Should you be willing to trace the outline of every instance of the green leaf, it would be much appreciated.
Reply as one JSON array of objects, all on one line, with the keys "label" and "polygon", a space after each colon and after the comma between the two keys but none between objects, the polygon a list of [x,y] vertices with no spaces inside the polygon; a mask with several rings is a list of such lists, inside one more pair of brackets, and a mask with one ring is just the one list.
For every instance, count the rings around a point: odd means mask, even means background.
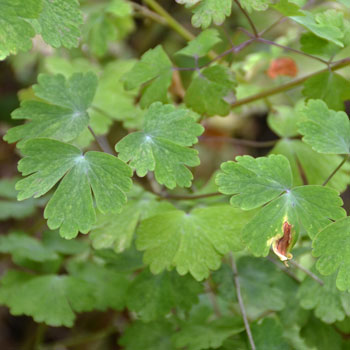
[{"label": "green leaf", "polygon": [[232,95],[236,85],[236,81],[231,70],[225,67],[218,65],[206,68],[200,72],[198,76],[193,79],[187,90],[185,97],[185,102],[187,106],[191,108],[196,112],[200,114],[205,114],[209,116],[220,115],[224,116],[228,114],[230,110],[229,98],[231,93]]},{"label": "green leaf", "polygon": [[[295,293],[298,287],[294,281],[288,276],[281,276],[280,270],[272,263],[264,259],[248,257],[242,257],[237,260],[237,265],[241,286],[241,292],[248,317],[252,319],[258,318],[262,314],[269,311],[281,311],[285,309],[290,297],[289,293]],[[235,291],[235,287],[231,268],[227,265],[223,264],[220,270],[213,273],[213,279],[218,285],[218,293],[220,297],[227,301],[236,303],[237,299]]]},{"label": "green leaf", "polygon": [[230,161],[226,162],[221,165],[221,171],[216,178],[216,182],[219,187],[219,191],[224,194],[233,195],[230,201],[232,205],[238,206],[245,210],[257,208],[273,199],[290,188],[292,184],[292,179],[290,166],[288,161],[284,156],[278,155],[271,155],[267,157],[254,158],[250,156],[242,156],[236,157],[236,162]]},{"label": "green leaf", "polygon": [[35,199],[30,199],[20,202],[17,201],[17,192],[15,188],[15,184],[19,178],[13,178],[7,179],[5,178],[0,181],[0,220],[5,220],[9,218],[22,219],[31,216],[35,212],[36,206],[42,204]]},{"label": "green leaf", "polygon": [[283,329],[280,323],[276,319],[270,318],[264,318],[261,323],[254,323],[251,328],[252,328],[252,333],[255,344],[257,349],[262,350],[292,350],[286,339],[284,339],[283,334]]},{"label": "green leaf", "polygon": [[171,343],[171,337],[174,331],[173,327],[169,321],[165,320],[158,321],[160,322],[155,321],[153,322],[145,323],[138,321],[132,323],[125,331],[122,336],[118,341],[126,350],[138,350],[142,349],[153,350],[175,350],[175,347]]},{"label": "green leaf", "polygon": [[[310,277],[307,277],[302,283],[298,291],[298,297],[300,301],[300,305],[304,308],[308,310],[314,309],[315,316],[319,318],[326,323],[333,323],[336,321],[342,321],[345,317],[350,315],[350,294],[346,292],[340,292],[336,287],[336,275],[332,275],[327,277],[320,277],[325,284],[322,286]],[[313,273],[316,273],[315,269],[313,269]]]},{"label": "green leaf", "polygon": [[172,77],[172,63],[161,46],[157,46],[156,48],[148,50],[134,66],[131,71],[125,74],[123,78],[125,82],[125,87],[127,90],[131,90],[141,86],[143,84],[151,82],[150,83],[143,93],[140,103],[141,107],[144,108],[150,106],[153,102],[160,101],[164,103],[168,102],[167,91],[171,83]]},{"label": "green leaf", "polygon": [[296,4],[287,0],[282,0],[280,1],[274,5],[270,6],[275,9],[281,13],[285,16],[303,16],[304,14],[300,11],[300,7]]},{"label": "green leaf", "polygon": [[239,0],[240,3],[242,7],[246,9],[249,12],[254,11],[252,10],[259,11],[263,11],[267,10],[272,1],[270,0]]},{"label": "green leaf", "polygon": [[316,318],[312,316],[307,322],[305,326],[302,330],[301,334],[305,341],[308,346],[313,347],[313,350],[330,350],[328,349],[336,350],[340,350],[344,349],[342,346],[342,336],[337,332],[335,328],[322,322]]},{"label": "green leaf", "polygon": [[[156,200],[156,196],[148,192],[141,192],[136,198],[129,200],[120,213],[109,215],[97,214],[97,221],[93,227],[89,236],[95,249],[101,249],[113,247],[115,252],[119,253],[130,247],[136,227],[140,219],[144,219],[162,212],[173,210],[174,208],[169,202]],[[129,197],[133,197],[131,193]]]},{"label": "green leaf", "polygon": [[197,208],[188,214],[182,211],[178,210],[157,215],[142,221],[137,231],[137,239],[136,243],[138,250],[145,251],[144,262],[150,265],[151,271],[156,274],[166,269],[176,268],[180,276],[190,272],[197,281],[209,277],[209,270],[215,270],[219,268],[222,256],[232,250],[238,250],[242,248],[240,235],[242,228],[251,215],[226,205],[206,208]]},{"label": "green leaf", "polygon": [[75,312],[91,311],[94,305],[93,291],[89,284],[83,281],[70,276],[59,275],[61,276],[51,275],[35,276],[22,272],[13,270],[9,270],[1,280],[0,297],[0,303],[4,304],[10,308],[11,315],[25,315],[32,316],[37,323],[43,322],[51,326],[61,326],[72,327],[75,319]]},{"label": "green leaf", "polygon": [[80,239],[70,240],[66,240],[59,236],[58,232],[54,231],[45,231],[43,234],[42,241],[45,247],[51,251],[56,252],[63,255],[75,255],[80,254],[84,252],[88,249],[88,243]]},{"label": "green leaf", "polygon": [[289,106],[283,105],[278,106],[273,106],[272,110],[269,114],[267,119],[268,125],[277,135],[287,138],[292,137],[298,135],[298,129],[297,124],[299,116],[296,112],[295,114],[295,109]]},{"label": "green leaf", "polygon": [[163,105],[160,103],[154,103],[148,110],[145,116],[143,131],[131,133],[125,137],[116,145],[116,149],[119,153],[119,158],[126,162],[130,161],[130,166],[136,169],[137,175],[142,177],[146,175],[148,171],[154,171],[155,177],[158,182],[171,189],[178,185],[182,187],[190,187],[193,176],[191,172],[187,169],[185,165],[193,167],[199,165],[198,151],[188,148],[198,141],[197,137],[202,134],[204,130],[202,126],[196,123],[191,112],[185,108],[177,109],[171,105]]},{"label": "green leaf", "polygon": [[4,138],[8,142],[12,143],[20,140],[17,147],[22,147],[27,140],[38,137],[48,137],[64,141],[70,141],[78,136],[89,124],[89,117],[87,110],[91,104],[96,90],[97,82],[97,77],[92,73],[75,73],[67,80],[61,75],[52,76],[41,74],[38,79],[39,84],[33,86],[34,92],[42,101],[24,101],[19,109],[15,110],[12,114],[12,119],[30,119],[31,122],[10,129]]},{"label": "green leaf", "polygon": [[306,28],[316,35],[333,43],[341,47],[344,47],[343,41],[344,33],[340,27],[339,20],[335,15],[336,11],[326,11],[322,13],[315,14],[315,15],[308,11],[300,10],[305,16],[291,16],[292,19]]},{"label": "green leaf", "polygon": [[313,242],[313,250],[312,252],[315,257],[319,257],[316,266],[320,273],[327,276],[333,273],[337,273],[336,284],[337,288],[342,291],[346,290],[350,291],[350,277],[349,273],[350,263],[350,254],[349,250],[350,236],[350,217],[346,217],[324,228],[315,238]]},{"label": "green leaf", "polygon": [[346,79],[340,75],[336,73],[327,71],[323,73],[318,74],[310,78],[305,82],[303,92],[302,90],[303,95],[309,99],[321,99],[327,104],[330,109],[339,110],[344,110],[344,101],[350,98],[350,82]]},{"label": "green leaf", "polygon": [[54,260],[58,258],[58,255],[45,247],[42,242],[36,239],[29,236],[22,232],[13,232],[7,235],[0,235],[0,253],[10,253],[15,258],[23,258],[31,260],[38,262],[44,262],[48,260]]},{"label": "green leaf", "polygon": [[116,16],[121,18],[124,17],[131,15],[133,12],[133,8],[131,3],[125,0],[112,0],[108,5],[106,9],[108,11],[107,12],[111,13]]},{"label": "green leaf", "polygon": [[214,29],[208,29],[203,31],[194,39],[187,44],[187,46],[176,53],[178,55],[183,55],[192,57],[196,57],[198,58],[207,55],[212,48],[221,41],[218,30]]},{"label": "green leaf", "polygon": [[224,22],[226,17],[230,16],[232,7],[232,0],[202,0],[193,10],[194,15],[192,17],[192,25],[195,27],[200,27],[203,29],[209,27],[212,22],[216,25],[220,25]]},{"label": "green leaf", "polygon": [[309,54],[319,56],[323,56],[329,59],[330,58],[339,51],[339,47],[333,43],[319,37],[310,32],[307,32],[302,34],[300,38],[301,50]]},{"label": "green leaf", "polygon": [[102,57],[106,54],[108,47],[108,43],[117,39],[117,30],[113,21],[107,14],[104,9],[100,9],[100,10],[93,13],[89,16],[84,30],[87,42],[92,53],[98,57]]},{"label": "green leaf", "polygon": [[102,213],[117,212],[126,202],[126,192],[131,188],[132,182],[130,178],[132,174],[130,168],[124,163],[112,155],[93,151],[89,151],[83,155],[78,148],[58,141],[38,138],[27,141],[22,150],[24,157],[19,163],[18,168],[26,178],[18,182],[16,188],[20,191],[17,199],[22,200],[32,196],[38,197],[46,193],[63,177],[57,189],[45,208],[44,216],[48,219],[48,226],[52,229],[60,228],[60,234],[66,238],[74,238],[78,232],[87,233],[95,222],[95,211],[92,198],[91,187],[93,192],[97,207]]},{"label": "green leaf", "polygon": [[303,141],[307,143],[316,151],[321,153],[348,154],[350,153],[350,124],[349,119],[346,113],[341,111],[337,112],[329,109],[326,104],[326,103],[321,100],[309,100],[306,106],[301,111],[303,118],[302,122],[299,125],[299,130],[303,137]]},{"label": "green leaf", "polygon": [[145,270],[137,276],[130,285],[127,296],[127,307],[131,310],[137,313],[141,320],[147,322],[158,318],[164,316],[170,312],[172,308],[177,308],[187,310],[194,304],[198,302],[198,296],[202,291],[203,287],[190,276],[180,276],[175,272],[164,272],[159,275],[153,275],[147,270]]},{"label": "green leaf", "polygon": [[[293,186],[298,186],[303,184],[304,182],[311,185],[322,185],[328,177],[340,163],[342,160],[342,156],[335,155],[321,154],[313,150],[310,146],[299,140],[293,140],[283,139],[279,141],[271,152],[275,154],[282,154],[288,158],[293,174]],[[350,179],[348,175],[350,168],[350,164],[346,163],[332,178],[326,185],[340,192],[344,191],[349,183]]]},{"label": "green leaf", "polygon": [[63,46],[69,48],[77,47],[79,43],[79,38],[81,34],[79,26],[83,23],[82,13],[79,8],[79,2],[76,0],[43,0],[43,9],[38,19],[41,29],[41,34],[45,42],[56,48]]},{"label": "green leaf", "polygon": [[94,308],[103,311],[105,311],[108,307],[116,310],[122,310],[125,306],[127,291],[129,283],[126,276],[117,272],[112,268],[108,268],[91,262],[79,262],[71,261],[68,266],[68,270],[71,275],[76,278],[87,282],[93,288],[95,299]]},{"label": "green leaf", "polygon": [[27,51],[31,49],[32,45],[31,39],[35,34],[33,27],[28,23],[27,19],[32,19],[38,16],[42,9],[42,1],[38,0],[28,0],[24,1],[14,0],[0,0],[0,60],[4,59],[11,54],[16,54],[20,51]]},{"label": "green leaf", "polygon": [[226,339],[235,334],[242,332],[244,328],[242,324],[242,320],[239,318],[225,316],[210,322],[206,319],[193,318],[182,322],[180,331],[174,334],[172,339],[177,349],[181,349],[185,348],[189,350],[197,350],[213,348],[215,349],[221,346]]},{"label": "green leaf", "polygon": [[333,220],[339,219],[346,215],[345,211],[340,207],[343,203],[341,199],[336,191],[326,187],[309,185],[305,186],[296,187],[277,198],[261,209],[258,213],[243,229],[242,238],[250,251],[256,256],[267,256],[269,252],[271,243],[283,236],[283,226],[286,221],[292,226],[292,236],[296,238],[299,232],[303,234],[307,234],[312,238]]}]

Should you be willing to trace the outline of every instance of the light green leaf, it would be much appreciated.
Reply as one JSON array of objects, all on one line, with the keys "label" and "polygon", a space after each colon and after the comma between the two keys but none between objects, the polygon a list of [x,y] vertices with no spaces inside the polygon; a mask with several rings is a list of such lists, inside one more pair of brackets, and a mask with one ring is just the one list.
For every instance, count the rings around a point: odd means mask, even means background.
[{"label": "light green leaf", "polygon": [[201,57],[207,55],[214,46],[221,41],[218,30],[214,29],[208,29],[201,32],[196,38],[189,42],[187,46],[175,54],[188,56],[193,57]]},{"label": "light green leaf", "polygon": [[20,51],[27,51],[31,49],[32,45],[31,39],[35,34],[33,27],[26,20],[35,18],[40,14],[43,5],[41,0],[28,0],[24,1],[16,0],[0,0],[0,60],[11,54],[16,54]]},{"label": "light green leaf", "polygon": [[244,328],[242,324],[241,318],[231,317],[225,316],[210,322],[206,319],[199,319],[195,317],[192,319],[187,320],[182,323],[180,331],[174,334],[172,338],[173,342],[178,349],[196,350],[217,348],[221,346],[226,339],[235,334],[242,332]]},{"label": "light green leaf", "polygon": [[256,256],[267,256],[269,252],[271,243],[275,240],[283,237],[283,224],[287,221],[292,227],[292,235],[296,238],[299,232],[306,233],[312,238],[333,220],[340,219],[346,215],[345,211],[340,207],[343,203],[341,199],[336,191],[326,187],[309,185],[305,186],[296,187],[277,198],[261,209],[255,217],[243,228],[242,239],[246,244],[249,250]]},{"label": "light green leaf", "polygon": [[276,319],[270,318],[265,318],[259,323],[254,323],[251,327],[252,331],[252,335],[257,349],[262,350],[292,350],[286,339],[284,339],[283,334],[283,329],[280,323]]},{"label": "light green leaf", "polygon": [[94,300],[93,291],[89,284],[83,281],[70,276],[63,276],[49,275],[35,276],[22,272],[13,270],[9,270],[1,280],[0,297],[0,303],[4,304],[10,308],[11,315],[25,315],[32,316],[37,323],[43,322],[51,326],[61,326],[72,327],[75,319],[75,312],[91,311],[94,306]]},{"label": "light green leaf", "polygon": [[91,187],[93,192],[97,207],[102,213],[117,212],[126,202],[126,193],[131,187],[132,183],[130,178],[132,174],[131,169],[124,163],[112,155],[93,151],[88,152],[83,155],[79,149],[71,145],[48,139],[40,138],[27,141],[22,150],[24,157],[19,163],[18,168],[26,178],[18,182],[16,188],[20,191],[17,199],[22,200],[33,196],[38,197],[46,193],[63,177],[57,189],[47,205],[44,214],[48,221],[48,226],[52,229],[60,228],[60,234],[66,238],[74,238],[78,232],[87,233],[95,221],[95,211],[92,198]]},{"label": "light green leaf", "polygon": [[[338,155],[321,154],[313,150],[310,146],[299,140],[293,140],[283,139],[279,141],[271,152],[275,154],[282,154],[288,158],[293,174],[293,186],[303,185],[304,182],[311,185],[322,185],[329,176],[340,163],[342,161],[342,157]],[[326,185],[342,193],[347,187],[350,181],[348,174],[350,170],[350,164],[346,163],[332,178]]]},{"label": "light green leaf", "polygon": [[142,177],[146,175],[148,171],[154,171],[155,177],[158,182],[171,189],[178,185],[182,187],[190,187],[193,176],[191,172],[187,169],[185,165],[193,167],[199,165],[198,151],[188,148],[198,141],[197,137],[202,134],[204,128],[195,122],[192,114],[189,110],[181,108],[177,109],[171,105],[163,105],[160,103],[154,103],[148,110],[145,116],[143,131],[131,133],[118,142],[116,146],[120,159],[127,162],[130,161],[130,166],[136,169],[137,175]]},{"label": "light green leaf", "polygon": [[225,67],[219,65],[215,65],[201,71],[198,76],[193,79],[186,92],[185,99],[185,104],[199,114],[205,114],[209,116],[220,115],[224,116],[228,114],[230,110],[229,98],[231,93],[233,95],[236,84],[236,81],[231,70]]},{"label": "light green leaf", "polygon": [[93,288],[95,299],[94,309],[105,311],[108,307],[117,310],[122,310],[125,305],[128,286],[129,282],[126,276],[117,272],[112,268],[108,268],[101,265],[94,264],[93,262],[78,262],[72,261],[68,266],[68,270],[71,275],[76,278],[87,282]]},{"label": "light green leaf", "polygon": [[133,12],[133,8],[131,3],[125,0],[112,0],[108,5],[106,9],[107,12],[111,13],[117,17],[121,17],[120,18],[128,16],[132,14]]},{"label": "light green leaf", "polygon": [[302,34],[300,38],[301,50],[309,54],[319,56],[323,56],[329,59],[330,58],[339,51],[339,47],[333,43],[321,38],[310,32],[307,32]]},{"label": "light green leaf", "polygon": [[157,321],[146,323],[140,321],[136,321],[132,323],[125,331],[122,336],[118,341],[126,350],[138,350],[142,349],[146,350],[175,350],[175,347],[171,343],[171,337],[174,332],[174,328],[170,322],[166,320],[162,320],[158,322]]},{"label": "light green leaf", "polygon": [[216,178],[216,182],[219,187],[219,191],[224,194],[233,195],[230,201],[232,205],[238,206],[245,210],[257,208],[273,199],[290,188],[292,184],[292,179],[290,166],[288,161],[284,156],[278,155],[271,155],[267,157],[254,158],[250,156],[242,156],[236,157],[236,162],[230,161],[226,162],[221,165],[221,171]]},{"label": "light green leaf", "polygon": [[259,11],[263,11],[267,10],[269,6],[272,2],[271,0],[239,0],[241,4],[241,6],[247,10],[249,12],[254,11],[252,10]]},{"label": "light green leaf", "polygon": [[300,11],[300,7],[296,4],[287,0],[280,0],[280,1],[273,5],[271,7],[275,9],[281,13],[285,16],[303,16],[304,14]]},{"label": "light green leaf", "polygon": [[112,19],[105,13],[104,9],[100,9],[100,10],[93,13],[89,16],[84,29],[86,40],[92,53],[98,57],[102,57],[106,54],[108,47],[108,43],[117,39],[117,30],[115,25]]},{"label": "light green leaf", "polygon": [[230,16],[232,7],[232,0],[202,0],[193,10],[194,15],[192,17],[192,25],[195,27],[202,27],[202,29],[209,27],[212,22],[216,25],[220,25],[224,22],[226,17]]},{"label": "light green leaf", "polygon": [[[155,196],[151,193],[142,191],[137,197],[128,201],[128,202],[121,212],[113,215],[97,215],[97,221],[93,227],[89,236],[95,249],[103,249],[113,247],[115,252],[119,253],[130,247],[136,227],[140,219],[144,219],[159,213],[175,209],[169,202],[163,201],[157,201]],[[131,193],[129,197],[133,197]]]},{"label": "light green leaf", "polygon": [[159,275],[153,275],[147,270],[145,270],[136,277],[130,285],[127,295],[127,306],[130,310],[135,311],[142,320],[146,322],[153,320],[166,315],[170,312],[172,308],[177,308],[187,310],[194,304],[198,302],[198,296],[202,291],[202,285],[197,282],[190,276],[180,276],[175,272],[164,272]]},{"label": "light green leaf", "polygon": [[151,82],[150,83],[143,93],[140,103],[141,107],[144,108],[152,104],[153,102],[160,101],[164,103],[168,102],[167,95],[167,90],[171,84],[172,76],[172,63],[161,46],[158,46],[153,49],[148,50],[134,66],[129,72],[124,75],[125,87],[127,90],[131,90],[141,86],[143,84]]},{"label": "light green leaf", "polygon": [[346,290],[350,291],[350,276],[349,272],[350,264],[350,252],[349,248],[350,246],[350,217],[346,217],[324,228],[315,238],[313,242],[313,250],[312,252],[315,257],[319,257],[316,266],[320,273],[327,276],[333,273],[337,273],[336,284],[337,288],[342,291]]},{"label": "light green leaf", "polygon": [[318,74],[310,78],[305,82],[303,91],[302,92],[305,97],[313,99],[321,99],[327,104],[330,109],[339,110],[344,110],[345,107],[344,102],[345,100],[350,99],[350,83],[348,80],[336,73],[327,71],[323,73]]},{"label": "light green leaf", "polygon": [[325,284],[322,286],[310,277],[307,277],[302,283],[298,291],[298,297],[300,301],[300,305],[304,308],[308,310],[314,309],[315,316],[319,318],[326,323],[333,323],[336,321],[342,321],[345,317],[350,315],[350,294],[346,292],[340,292],[336,287],[336,275],[326,276],[320,277],[313,268],[312,272],[317,274]]},{"label": "light green leaf", "polygon": [[139,250],[144,251],[144,262],[150,265],[151,271],[156,274],[166,269],[176,268],[180,276],[190,272],[196,280],[201,280],[208,277],[209,271],[218,269],[221,263],[221,257],[230,251],[241,250],[241,231],[246,222],[251,217],[251,213],[246,213],[226,205],[206,208],[197,208],[188,214],[182,211],[178,210],[157,215],[142,221],[137,231],[137,238],[136,245]]},{"label": "light green leaf", "polygon": [[45,247],[50,250],[58,253],[64,255],[75,255],[80,254],[84,252],[89,248],[88,243],[80,239],[71,240],[67,240],[63,238],[55,231],[45,231],[43,234],[42,241]]},{"label": "light green leaf", "polygon": [[42,74],[38,77],[39,84],[33,86],[34,92],[43,101],[26,101],[22,102],[21,107],[12,113],[12,119],[29,119],[32,121],[9,130],[4,139],[10,143],[18,141],[18,147],[22,147],[27,140],[38,137],[49,137],[63,141],[70,141],[75,138],[86,128],[89,123],[89,117],[87,110],[91,104],[96,90],[97,82],[97,77],[92,73],[75,73],[67,80],[61,75],[50,76]]},{"label": "light green leaf", "polygon": [[303,141],[307,143],[316,151],[321,153],[348,154],[350,153],[350,124],[349,119],[346,113],[341,111],[337,112],[329,109],[326,104],[326,103],[321,100],[309,100],[306,106],[300,111],[304,119],[299,124],[299,130],[303,137]]},{"label": "light green leaf", "polygon": [[58,258],[58,255],[45,247],[42,242],[21,232],[13,232],[7,235],[0,235],[0,253],[10,253],[15,258],[22,258],[27,259],[38,262],[44,262],[50,260],[54,260]]},{"label": "light green leaf", "polygon": [[271,112],[269,113],[267,121],[270,128],[279,136],[287,138],[292,137],[298,135],[298,129],[297,124],[299,116],[295,111],[295,109],[289,106],[283,105],[278,106],[274,106]]},{"label": "light green leaf", "polygon": [[9,218],[22,219],[31,216],[35,211],[36,206],[40,205],[41,203],[33,199],[29,199],[21,202],[17,201],[17,192],[15,188],[15,184],[18,180],[18,178],[13,178],[7,179],[5,178],[0,180],[0,220],[5,220]]},{"label": "light green leaf", "polygon": [[[298,287],[294,281],[287,276],[281,276],[280,270],[276,266],[266,259],[247,257],[242,257],[237,260],[237,265],[241,286],[241,292],[248,317],[252,319],[258,318],[262,314],[269,311],[280,311],[285,308],[290,297],[288,293],[291,291],[295,293]],[[231,267],[224,264],[219,271],[213,273],[213,279],[218,285],[218,292],[220,297],[227,301],[236,303],[237,299],[235,291],[235,287]]]},{"label": "light green leaf", "polygon": [[306,344],[314,349],[321,350],[330,350],[328,349],[337,350],[344,350],[342,343],[342,337],[335,328],[322,322],[315,317],[311,317],[307,322],[301,332],[302,337],[305,339]]},{"label": "light green leaf", "polygon": [[81,34],[80,29],[80,25],[83,23],[82,14],[79,8],[79,2],[76,0],[43,0],[43,9],[38,19],[41,29],[41,34],[45,42],[56,48],[63,46],[69,48],[77,47],[79,42],[79,38]]},{"label": "light green leaf", "polygon": [[290,16],[294,21],[302,25],[316,35],[333,43],[341,47],[345,47],[342,41],[344,34],[341,29],[333,22],[339,20],[339,18],[335,18],[335,11],[330,10],[322,13],[316,14],[315,15],[308,11],[300,10],[305,16]]}]

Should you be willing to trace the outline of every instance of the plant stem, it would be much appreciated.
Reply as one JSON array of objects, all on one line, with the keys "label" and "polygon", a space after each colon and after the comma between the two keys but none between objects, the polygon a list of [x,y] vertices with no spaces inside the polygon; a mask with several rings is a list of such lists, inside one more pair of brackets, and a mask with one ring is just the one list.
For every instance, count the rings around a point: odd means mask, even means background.
[{"label": "plant stem", "polygon": [[262,92],[257,94],[237,101],[232,104],[231,107],[234,108],[254,102],[267,97],[287,91],[292,89],[304,83],[308,79],[317,75],[321,73],[328,72],[329,70],[334,71],[338,70],[347,66],[350,65],[350,58],[345,58],[345,59],[338,61],[328,68],[323,69],[310,74],[285,84]]},{"label": "plant stem", "polygon": [[144,16],[149,18],[163,25],[167,25],[167,21],[161,16],[154,12],[150,10],[146,7],[136,3],[132,2],[130,2],[133,8],[138,11],[138,12]]},{"label": "plant stem", "polygon": [[209,277],[209,278],[206,283],[206,284],[208,288],[208,294],[212,304],[215,315],[219,318],[222,316],[219,305],[218,304],[213,286],[213,282],[211,277]]},{"label": "plant stem", "polygon": [[309,276],[318,283],[322,286],[324,285],[324,282],[316,275],[312,272],[301,265],[297,262],[293,260],[288,260],[288,264],[289,263],[295,267],[299,269]]},{"label": "plant stem", "polygon": [[169,27],[173,29],[179,34],[186,40],[188,41],[192,40],[196,37],[184,27],[176,20],[160,5],[159,5],[157,1],[153,0],[144,0],[144,2],[158,14],[165,19]]},{"label": "plant stem", "polygon": [[93,136],[96,142],[102,151],[109,154],[113,154],[113,151],[106,140],[99,137],[98,137],[90,126],[88,126],[88,128],[90,132]]},{"label": "plant stem", "polygon": [[281,45],[273,41],[268,40],[263,38],[256,38],[255,40],[259,42],[274,46],[299,54],[312,59],[317,60],[322,63],[327,65],[328,67],[329,63],[329,62],[322,59],[316,56],[309,54],[306,53],[302,51],[297,50],[287,46]]},{"label": "plant stem", "polygon": [[326,186],[328,183],[333,177],[340,169],[346,162],[349,158],[350,155],[349,154],[344,157],[344,158],[341,162],[335,169],[328,177],[324,182],[322,185],[322,186]]},{"label": "plant stem", "polygon": [[278,47],[282,49],[287,50],[312,59],[317,60],[320,62],[329,66],[329,62],[322,59],[318,57],[293,48],[279,44],[275,42],[258,36],[254,36],[246,30],[243,28],[239,28],[239,30],[246,34],[249,37],[255,41]]},{"label": "plant stem", "polygon": [[236,290],[237,297],[241,313],[244,323],[246,331],[251,348],[251,350],[256,350],[256,348],[252,334],[249,323],[243,300],[241,293],[241,289],[240,284],[238,272],[237,268],[236,263],[231,253],[229,257],[230,262],[233,273]]},{"label": "plant stem", "polygon": [[281,262],[269,256],[268,255],[267,259],[276,266],[282,271],[285,273],[298,283],[302,283],[301,282],[298,278],[298,277],[293,274],[285,265],[281,264]]},{"label": "plant stem", "polygon": [[255,37],[258,37],[259,35],[257,30],[252,20],[249,15],[241,5],[239,1],[240,0],[234,0],[235,4],[236,3],[240,10],[241,11],[248,21],[253,31]]}]

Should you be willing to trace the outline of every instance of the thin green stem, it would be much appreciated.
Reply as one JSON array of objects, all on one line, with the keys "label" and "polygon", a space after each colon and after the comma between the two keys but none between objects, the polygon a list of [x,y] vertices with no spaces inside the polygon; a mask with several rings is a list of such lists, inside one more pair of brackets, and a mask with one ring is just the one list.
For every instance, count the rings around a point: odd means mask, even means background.
[{"label": "thin green stem", "polygon": [[253,31],[255,37],[258,37],[259,35],[257,30],[252,20],[249,15],[241,5],[239,1],[240,0],[234,0],[234,1],[248,21]]},{"label": "thin green stem", "polygon": [[301,265],[297,262],[293,260],[289,260],[288,262],[293,266],[301,270],[302,271],[318,283],[322,286],[324,285],[324,282],[316,275],[311,271]]},{"label": "thin green stem", "polygon": [[163,17],[156,13],[150,10],[146,7],[136,3],[132,2],[130,2],[130,3],[135,10],[140,14],[143,16],[153,20],[154,21],[163,25],[166,25],[167,23],[167,22]]},{"label": "thin green stem", "polygon": [[94,138],[96,142],[100,148],[104,153],[113,154],[113,151],[108,143],[105,138],[99,137],[98,137],[90,126],[88,126],[88,128],[90,132]]},{"label": "thin green stem", "polygon": [[344,158],[341,162],[328,177],[324,182],[322,185],[322,186],[326,186],[329,182],[334,176],[341,168],[346,162],[349,158],[350,155],[349,154],[344,157]]},{"label": "thin green stem", "polygon": [[250,327],[247,315],[242,296],[241,291],[240,283],[237,266],[232,254],[229,255],[229,256],[231,267],[233,272],[233,276],[235,285],[237,298],[244,324],[248,338],[250,344],[251,350],[256,350],[255,342],[254,341]]},{"label": "thin green stem", "polygon": [[231,107],[234,108],[254,102],[265,98],[274,95],[290,90],[302,84],[310,78],[322,73],[329,71],[329,70],[334,71],[338,70],[350,65],[350,58],[345,58],[345,59],[338,61],[328,68],[323,69],[310,74],[303,77],[290,82],[271,89],[269,89],[257,94],[237,101],[232,104]]},{"label": "thin green stem", "polygon": [[196,37],[195,36],[183,26],[168,13],[157,1],[153,0],[144,0],[145,5],[146,4],[153,10],[162,17],[164,18],[168,25],[170,27],[173,29],[186,40],[188,41],[192,40]]}]

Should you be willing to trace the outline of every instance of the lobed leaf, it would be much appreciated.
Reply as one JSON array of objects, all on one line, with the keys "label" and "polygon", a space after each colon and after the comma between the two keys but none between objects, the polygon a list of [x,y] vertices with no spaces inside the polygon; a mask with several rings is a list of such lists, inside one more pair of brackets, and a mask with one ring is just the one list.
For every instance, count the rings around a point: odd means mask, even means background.
[{"label": "lobed leaf", "polygon": [[179,210],[168,212],[154,216],[142,221],[137,231],[136,245],[139,250],[144,251],[144,262],[150,265],[151,271],[156,274],[166,269],[176,268],[180,276],[190,272],[195,279],[199,281],[209,276],[209,270],[217,270],[221,263],[221,257],[230,251],[236,251],[242,249],[241,240],[241,231],[244,225],[251,216],[251,213],[246,213],[226,205],[204,208],[197,208],[188,214]]},{"label": "lobed leaf", "polygon": [[45,208],[44,216],[48,219],[48,226],[52,229],[60,228],[60,234],[66,238],[74,238],[79,232],[88,233],[95,221],[95,212],[91,190],[92,189],[97,207],[102,213],[117,212],[126,202],[126,192],[131,188],[132,182],[130,178],[132,174],[130,168],[120,160],[111,155],[93,151],[88,152],[83,155],[78,148],[58,141],[42,138],[27,141],[22,150],[24,157],[19,163],[18,169],[27,177],[17,183],[16,188],[20,191],[17,199],[22,200],[33,196],[38,197],[46,193],[63,177],[57,189]]},{"label": "lobed leaf", "polygon": [[89,115],[87,111],[91,104],[94,97],[97,85],[97,77],[92,73],[74,73],[67,81],[63,75],[57,75],[53,76],[41,74],[38,79],[39,84],[33,87],[35,94],[40,100],[23,101],[20,107],[12,113],[12,119],[29,119],[32,121],[10,129],[5,136],[4,139],[10,143],[18,141],[18,147],[23,147],[26,141],[33,138],[42,137],[47,137],[56,139],[62,141],[70,141],[77,137],[89,124]]},{"label": "lobed leaf", "polygon": [[160,103],[155,103],[150,106],[145,116],[143,131],[129,134],[116,144],[116,151],[119,152],[119,158],[126,162],[129,162],[130,166],[136,169],[137,175],[142,177],[146,175],[148,171],[154,171],[155,177],[158,182],[171,189],[178,185],[182,187],[190,187],[193,176],[186,166],[195,166],[199,165],[198,151],[188,148],[198,141],[197,137],[202,134],[204,130],[202,126],[196,123],[191,112],[183,108],[177,109],[171,105],[163,105]]}]

